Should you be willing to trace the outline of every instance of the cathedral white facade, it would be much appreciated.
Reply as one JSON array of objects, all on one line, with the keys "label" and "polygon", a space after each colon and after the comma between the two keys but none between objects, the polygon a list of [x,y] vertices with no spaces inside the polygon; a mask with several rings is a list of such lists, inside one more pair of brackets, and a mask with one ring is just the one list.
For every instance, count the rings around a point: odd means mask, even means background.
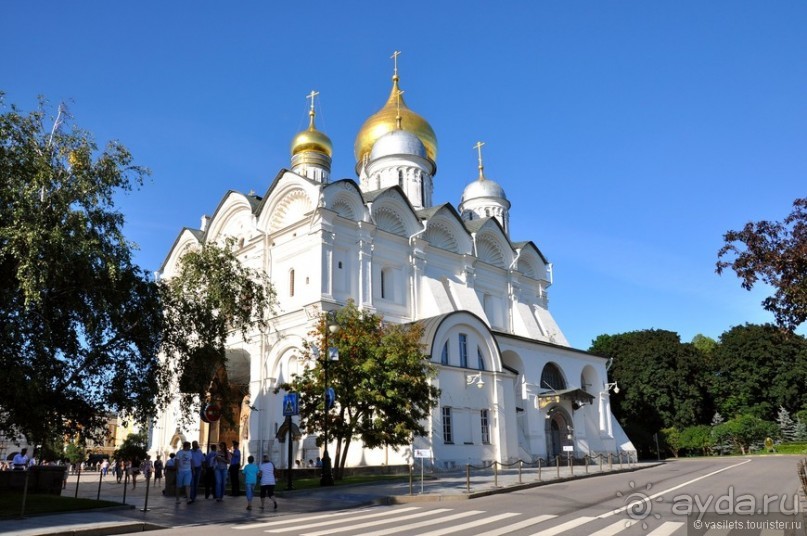
[{"label": "cathedral white facade", "polygon": [[[450,204],[432,204],[433,181],[437,171],[437,140],[429,123],[403,103],[396,69],[389,100],[362,126],[355,143],[357,180],[330,177],[332,143],[315,125],[314,92],[311,97],[310,126],[292,140],[290,169],[281,169],[263,196],[228,191],[211,217],[203,216],[201,229],[183,229],[161,268],[160,277],[172,277],[185,250],[234,237],[242,263],[268,274],[277,292],[279,307],[268,334],[252,333],[247,343],[234,334],[228,356],[228,377],[242,386],[251,403],[242,405],[240,439],[244,455],[269,453],[280,468],[288,465],[286,446],[276,435],[283,422],[282,395],[272,391],[306,365],[298,356],[321,311],[333,311],[351,300],[361,309],[382,315],[386,321],[399,323],[422,322],[426,328],[423,342],[439,374],[433,382],[442,392],[427,427],[429,435],[400,450],[351,448],[347,466],[413,463],[413,449],[431,449],[435,466],[442,469],[486,461],[530,461],[571,453],[575,455],[635,450],[610,411],[606,359],[570,347],[548,309],[548,290],[552,283],[552,267],[534,242],[510,239],[509,202],[502,187],[485,176],[480,148],[478,178],[467,185],[456,208]],[[179,441],[196,439],[206,446],[209,432],[205,423],[184,429],[177,424],[178,409],[171,408],[158,418],[151,435],[152,452],[164,454],[175,450]],[[314,436],[302,430],[292,458],[305,461],[322,455]]]}]

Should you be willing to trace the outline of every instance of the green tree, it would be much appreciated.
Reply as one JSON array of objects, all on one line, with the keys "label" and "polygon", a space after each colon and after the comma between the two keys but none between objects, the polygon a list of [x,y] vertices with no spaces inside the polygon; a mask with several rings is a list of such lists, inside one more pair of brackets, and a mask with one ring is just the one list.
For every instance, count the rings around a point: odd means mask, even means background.
[{"label": "green tree", "polygon": [[759,280],[775,289],[774,295],[766,298],[762,302],[764,309],[773,313],[778,326],[792,332],[807,319],[807,197],[794,200],[793,211],[781,222],[761,221],[747,223],[741,231],[729,231],[724,236],[725,245],[719,250],[716,270],[719,275],[727,268],[731,268],[740,279],[742,287],[750,291]]},{"label": "green tree", "polygon": [[742,326],[736,326],[721,335],[718,347],[714,351],[713,358],[718,372],[714,374],[711,390],[718,411],[729,418],[747,413],[769,421],[775,420],[778,407],[802,407],[807,400],[807,394],[802,387],[807,380],[807,338],[784,332],[771,325],[746,324]]},{"label": "green tree", "polygon": [[682,447],[681,440],[681,433],[677,428],[671,427],[660,430],[660,440],[664,449],[670,452],[673,456],[677,458]]},{"label": "green tree", "polygon": [[691,344],[681,342],[678,333],[660,330],[646,330],[614,335],[601,335],[595,339],[589,351],[596,354],[615,358],[610,372],[611,380],[619,383],[621,393],[611,395],[612,409],[639,450],[646,455],[654,452],[653,434],[663,428],[672,427],[682,428],[702,422],[711,412],[705,384],[707,378],[702,354]]},{"label": "green tree", "polygon": [[691,342],[693,346],[699,350],[707,360],[711,359],[713,352],[717,345],[717,341],[711,338],[701,334],[696,334],[693,338]]},{"label": "green tree", "polygon": [[684,428],[681,432],[680,437],[680,448],[689,452],[706,456],[714,445],[714,439],[712,433],[712,427],[708,425],[695,425]]},{"label": "green tree", "polygon": [[776,435],[777,427],[775,423],[762,420],[755,416],[746,414],[731,419],[715,427],[713,431],[714,436],[717,443],[727,441],[734,445],[735,449],[740,451],[741,454],[745,455],[754,443],[761,443],[768,437]]},{"label": "green tree", "polygon": [[78,464],[86,459],[86,448],[82,445],[75,442],[70,442],[65,446],[64,453],[64,457],[72,464]]},{"label": "green tree", "polygon": [[[268,319],[276,304],[276,296],[273,286],[264,273],[243,265],[233,250],[234,240],[230,239],[222,245],[207,243],[197,249],[188,251],[181,257],[177,274],[162,281],[160,285],[165,318],[162,350],[168,358],[161,372],[160,382],[170,385],[176,380],[179,390],[180,406],[185,420],[198,411],[200,402],[215,401],[221,405],[224,418],[232,422],[231,409],[242,395],[231,384],[226,372],[228,336],[239,332],[245,341],[256,331],[260,334],[268,329]],[[167,404],[177,393],[164,392],[162,402]]]},{"label": "green tree", "polygon": [[411,444],[413,436],[424,435],[429,431],[423,425],[439,397],[439,391],[430,382],[437,372],[424,352],[421,337],[423,332],[420,324],[385,324],[379,316],[359,311],[352,302],[336,313],[338,332],[328,335],[328,346],[338,348],[339,360],[327,362],[313,350],[324,348],[328,323],[326,315],[322,315],[317,327],[311,334],[313,342],[305,344],[303,357],[309,364],[300,375],[280,388],[300,394],[301,427],[316,433],[323,432],[323,417],[326,365],[329,377],[328,385],[334,389],[336,396],[334,407],[329,413],[328,434],[330,439],[336,441],[336,454],[334,460],[334,477],[341,480],[352,439],[359,439],[369,448],[389,446],[394,448]]},{"label": "green tree", "polygon": [[114,461],[125,460],[132,461],[144,459],[147,453],[147,438],[145,432],[134,434],[129,434],[119,447],[114,451],[113,455]]},{"label": "green tree", "polygon": [[148,171],[134,164],[128,149],[113,141],[100,151],[90,134],[76,127],[61,106],[55,122],[48,121],[44,100],[36,110],[26,114],[13,105],[8,109],[0,93],[0,209],[0,370],[0,430],[10,434],[23,433],[30,443],[42,444],[55,435],[63,437],[81,431],[102,431],[108,411],[144,415],[150,414],[159,387],[153,373],[160,367],[157,358],[162,320],[158,288],[132,260],[132,246],[122,234],[123,215],[115,209],[115,197],[140,186]]}]

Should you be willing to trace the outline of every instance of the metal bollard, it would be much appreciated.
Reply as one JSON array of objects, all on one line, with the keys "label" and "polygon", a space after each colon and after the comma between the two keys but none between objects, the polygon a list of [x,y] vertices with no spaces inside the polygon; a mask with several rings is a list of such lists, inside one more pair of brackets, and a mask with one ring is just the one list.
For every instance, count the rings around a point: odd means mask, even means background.
[{"label": "metal bollard", "polygon": [[542,479],[541,475],[542,469],[542,458],[539,458],[538,461],[538,481],[541,481]]},{"label": "metal bollard", "polygon": [[126,496],[128,485],[129,476],[127,472],[124,478],[124,490],[122,503],[126,505]]},{"label": "metal bollard", "polygon": [[470,493],[470,464],[466,464],[466,487],[467,493],[471,494]]},{"label": "metal bollard", "polygon": [[570,472],[571,476],[574,476],[574,464],[573,457],[570,453],[568,456],[568,461],[570,469]]},{"label": "metal bollard", "polygon": [[523,461],[521,460],[519,460],[519,465],[518,478],[519,484],[522,484],[522,475]]},{"label": "metal bollard", "polygon": [[608,455],[609,471],[613,471],[613,467],[612,454],[613,453],[609,452]]},{"label": "metal bollard", "polygon": [[618,454],[619,456],[620,470],[624,469],[623,468],[622,453],[621,450]]},{"label": "metal bollard", "polygon": [[584,457],[585,471],[587,475],[589,472],[589,457],[590,456],[586,455]]},{"label": "metal bollard", "polygon": [[499,487],[498,484],[498,462],[493,461],[494,473],[494,487]]},{"label": "metal bollard", "polygon": [[560,457],[559,455],[557,456],[556,457],[557,477],[559,480],[560,476]]},{"label": "metal bollard", "polygon": [[102,483],[103,479],[103,472],[99,470],[99,480],[96,500],[100,500],[100,496]]},{"label": "metal bollard", "polygon": [[409,464],[409,495],[412,496],[413,494],[413,466]]},{"label": "metal bollard", "polygon": [[28,486],[29,480],[30,468],[26,468],[25,471],[26,472],[25,477],[23,493],[22,500],[20,516],[21,519],[24,518],[26,503],[28,492]]},{"label": "metal bollard", "polygon": [[602,474],[603,470],[603,456],[599,454],[598,455],[600,471]]},{"label": "metal bollard", "polygon": [[79,485],[81,474],[81,469],[79,465],[78,469],[77,476],[76,488],[74,498],[76,498],[78,497]]},{"label": "metal bollard", "polygon": [[146,488],[145,501],[144,506],[140,511],[144,512],[148,512],[149,511],[148,504],[149,495],[149,491],[150,485],[149,487],[150,478],[148,473],[146,473]]}]

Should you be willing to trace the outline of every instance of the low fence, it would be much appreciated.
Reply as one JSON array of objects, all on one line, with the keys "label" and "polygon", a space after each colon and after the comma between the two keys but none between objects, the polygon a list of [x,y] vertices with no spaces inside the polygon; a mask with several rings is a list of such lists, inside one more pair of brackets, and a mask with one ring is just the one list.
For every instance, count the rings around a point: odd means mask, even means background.
[{"label": "low fence", "polygon": [[523,484],[529,481],[536,482],[545,480],[561,479],[561,469],[566,476],[573,477],[598,472],[602,473],[636,467],[638,460],[635,452],[609,452],[588,454],[582,457],[564,456],[557,456],[546,460],[542,458],[528,462],[520,459],[510,463],[502,463],[495,461],[480,465],[465,464],[465,486],[467,494],[471,492],[471,485],[473,477],[489,479],[492,474],[493,480],[493,487],[499,487],[500,476],[518,484]]}]

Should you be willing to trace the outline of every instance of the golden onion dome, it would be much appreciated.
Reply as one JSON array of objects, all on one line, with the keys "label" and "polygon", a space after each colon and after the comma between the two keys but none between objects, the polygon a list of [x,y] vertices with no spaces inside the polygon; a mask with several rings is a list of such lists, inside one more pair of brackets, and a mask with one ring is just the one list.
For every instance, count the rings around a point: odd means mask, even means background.
[{"label": "golden onion dome", "polygon": [[401,119],[401,129],[416,135],[423,144],[426,150],[427,156],[432,162],[436,162],[437,142],[435,134],[431,126],[423,117],[406,107],[398,87],[398,78],[396,74],[393,78],[393,87],[387,102],[380,110],[366,120],[359,131],[354,146],[354,154],[357,162],[362,162],[370,153],[375,142],[384,135],[397,129],[397,117],[400,112]]},{"label": "golden onion dome", "polygon": [[300,132],[293,138],[291,145],[291,157],[303,152],[319,152],[331,157],[333,152],[332,143],[329,137],[324,133],[316,129],[314,121],[315,114],[312,109],[309,113],[310,121],[308,129]]}]

